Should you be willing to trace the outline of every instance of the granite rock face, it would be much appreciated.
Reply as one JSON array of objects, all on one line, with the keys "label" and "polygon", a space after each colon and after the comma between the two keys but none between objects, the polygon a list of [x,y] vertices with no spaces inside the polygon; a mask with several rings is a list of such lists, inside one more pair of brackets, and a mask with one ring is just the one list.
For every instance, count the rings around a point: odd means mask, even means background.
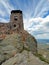
[{"label": "granite rock face", "polygon": [[24,32],[18,33],[14,34],[16,33],[9,35],[8,34],[4,40],[0,42],[0,64],[12,57],[13,57],[18,53],[22,53],[24,49],[25,50],[30,51],[34,54],[38,53],[37,52],[37,43],[36,39],[27,32],[26,31],[22,31]]},{"label": "granite rock face", "polygon": [[15,54],[19,52],[23,49],[23,45],[21,40],[20,35],[16,34],[15,35],[11,35],[6,37],[0,44],[0,63],[3,61],[8,59],[15,55]]},{"label": "granite rock face", "polygon": [[43,65],[49,65],[49,64],[46,63],[40,60],[31,53],[31,52],[25,50],[21,53],[18,53],[13,57],[8,60],[1,65],[40,65],[38,64]]}]

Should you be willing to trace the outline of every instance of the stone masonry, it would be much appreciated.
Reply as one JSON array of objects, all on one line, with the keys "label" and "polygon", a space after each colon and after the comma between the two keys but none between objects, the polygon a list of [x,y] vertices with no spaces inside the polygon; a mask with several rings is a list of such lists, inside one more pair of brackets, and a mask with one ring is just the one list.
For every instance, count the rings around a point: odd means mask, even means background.
[{"label": "stone masonry", "polygon": [[10,18],[10,22],[8,23],[0,23],[0,38],[5,37],[6,34],[10,34],[15,32],[19,32],[18,33],[24,29],[23,26],[23,20],[22,11],[18,10],[12,10],[11,13]]}]

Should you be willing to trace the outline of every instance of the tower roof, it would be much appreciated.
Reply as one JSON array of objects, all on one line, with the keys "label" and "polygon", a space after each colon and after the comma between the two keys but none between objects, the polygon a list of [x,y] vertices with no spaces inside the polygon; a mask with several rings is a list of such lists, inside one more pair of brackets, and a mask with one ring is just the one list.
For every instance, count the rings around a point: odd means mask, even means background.
[{"label": "tower roof", "polygon": [[11,14],[14,13],[22,13],[22,11],[20,10],[13,10],[12,9]]}]

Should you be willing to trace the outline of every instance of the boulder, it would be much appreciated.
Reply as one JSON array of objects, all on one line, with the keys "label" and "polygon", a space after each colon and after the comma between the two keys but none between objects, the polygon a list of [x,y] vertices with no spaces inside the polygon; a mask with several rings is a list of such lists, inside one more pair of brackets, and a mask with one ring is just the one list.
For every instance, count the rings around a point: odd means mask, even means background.
[{"label": "boulder", "polygon": [[43,65],[49,65],[49,64],[46,63],[40,60],[38,60],[40,59],[36,57],[30,52],[25,50],[24,49],[22,53],[18,53],[13,57],[3,63],[2,65],[40,65],[38,64]]}]

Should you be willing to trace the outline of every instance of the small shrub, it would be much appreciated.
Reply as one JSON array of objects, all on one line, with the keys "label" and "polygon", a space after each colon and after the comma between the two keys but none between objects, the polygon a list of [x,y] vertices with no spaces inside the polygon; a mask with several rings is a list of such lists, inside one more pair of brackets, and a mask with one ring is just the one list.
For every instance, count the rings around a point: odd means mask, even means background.
[{"label": "small shrub", "polygon": [[35,56],[39,57],[40,60],[45,62],[49,64],[49,61],[40,54],[36,53],[38,54],[35,54]]}]

